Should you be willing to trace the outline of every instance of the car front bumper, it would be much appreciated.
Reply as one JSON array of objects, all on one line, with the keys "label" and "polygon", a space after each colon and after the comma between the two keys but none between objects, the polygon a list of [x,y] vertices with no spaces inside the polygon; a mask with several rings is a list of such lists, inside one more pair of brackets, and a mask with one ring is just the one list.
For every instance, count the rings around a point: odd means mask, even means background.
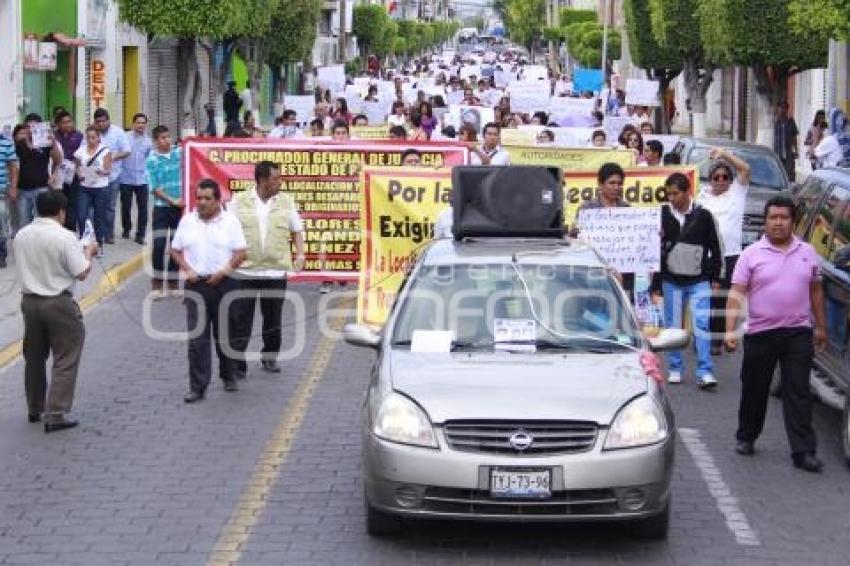
[{"label": "car front bumper", "polygon": [[[674,454],[674,435],[663,442],[651,446],[603,452],[604,434],[600,434],[593,449],[582,453],[535,456],[518,456],[453,450],[447,447],[442,434],[438,433],[441,449],[429,449],[390,443],[364,432],[364,470],[367,502],[371,506],[386,512],[413,517],[448,518],[505,521],[580,521],[640,519],[660,514],[667,506]],[[552,469],[551,497],[544,499],[497,498],[490,495],[490,476],[492,468]]]}]

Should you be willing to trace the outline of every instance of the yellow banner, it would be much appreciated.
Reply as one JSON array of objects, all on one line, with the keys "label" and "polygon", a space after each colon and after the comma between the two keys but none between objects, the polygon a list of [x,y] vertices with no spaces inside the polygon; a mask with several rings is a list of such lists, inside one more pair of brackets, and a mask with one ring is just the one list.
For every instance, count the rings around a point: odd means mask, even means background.
[{"label": "yellow banner", "polygon": [[565,148],[541,146],[526,146],[508,145],[503,143],[504,149],[509,153],[511,164],[516,165],[542,165],[559,167],[566,171],[580,171],[589,170],[596,171],[602,164],[610,162],[616,163],[625,168],[634,166],[634,154],[630,151],[626,150],[591,148]]},{"label": "yellow banner", "polygon": [[358,323],[383,326],[408,267],[418,253],[433,237],[434,225],[441,211],[450,206],[451,190],[451,169],[379,168],[364,168],[362,175],[362,202],[360,210],[361,240],[361,257],[358,293]]},{"label": "yellow banner", "polygon": [[352,126],[350,132],[353,139],[389,139],[389,124],[382,124],[384,125],[368,126]]},{"label": "yellow banner", "polygon": [[[685,174],[689,179],[694,190],[698,190],[698,177],[696,168],[687,166],[673,166],[671,167],[637,167],[624,169],[625,175],[623,190],[623,199],[631,206],[652,207],[659,206],[667,200],[665,185],[665,181],[670,174],[677,172]],[[571,226],[574,222],[578,209],[583,202],[597,198],[598,179],[596,171],[565,171],[564,176],[565,191],[564,196],[564,215],[567,226]]]}]

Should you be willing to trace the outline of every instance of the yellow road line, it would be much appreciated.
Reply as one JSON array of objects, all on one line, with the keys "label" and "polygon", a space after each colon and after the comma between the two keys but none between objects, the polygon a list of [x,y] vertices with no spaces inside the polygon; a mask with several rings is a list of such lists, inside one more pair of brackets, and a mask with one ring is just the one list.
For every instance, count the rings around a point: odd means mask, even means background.
[{"label": "yellow road line", "polygon": [[[120,285],[142,268],[144,261],[144,254],[141,252],[129,260],[106,271],[96,286],[90,292],[80,299],[79,304],[81,311],[87,312],[102,300],[113,294]],[[22,340],[17,340],[0,349],[0,368],[4,367],[17,359],[22,354]]]},{"label": "yellow road line", "polygon": [[[337,342],[326,336],[322,336],[314,351],[310,364],[288,404],[281,419],[255,465],[254,471],[231,516],[221,533],[213,550],[207,561],[208,566],[230,566],[238,564],[242,553],[254,527],[264,511],[270,492],[277,480],[292,446],[316,387],[322,378],[330,361]],[[344,321],[341,316],[329,321],[329,327],[336,332],[341,328]]]}]

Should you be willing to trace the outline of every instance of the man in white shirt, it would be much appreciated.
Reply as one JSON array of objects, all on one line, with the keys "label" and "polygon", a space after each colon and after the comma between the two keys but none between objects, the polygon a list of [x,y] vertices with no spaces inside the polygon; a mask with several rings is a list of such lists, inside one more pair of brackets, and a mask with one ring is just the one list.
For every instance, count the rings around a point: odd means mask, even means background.
[{"label": "man in white shirt", "polygon": [[[300,271],[304,263],[304,249],[303,226],[295,203],[289,194],[281,193],[281,171],[279,165],[269,161],[262,161],[255,166],[256,188],[236,194],[228,206],[228,211],[240,221],[247,246],[247,256],[237,273],[240,283],[240,297],[233,302],[232,312],[233,344],[237,353],[235,377],[239,379],[246,377],[247,367],[245,353],[251,337],[256,303],[259,298],[262,321],[262,369],[275,374],[281,371],[277,362],[282,340],[282,313],[288,273]],[[294,261],[291,252],[291,243],[295,244],[296,253]]]},{"label": "man in white shirt", "polygon": [[299,130],[297,122],[297,115],[296,110],[288,109],[283,112],[280,125],[275,126],[268,135],[269,138],[281,138],[285,139],[290,138],[302,138],[304,133]]},{"label": "man in white shirt", "polygon": [[[80,310],[72,295],[74,283],[87,277],[91,268],[91,259],[97,249],[97,243],[91,243],[84,249],[71,231],[64,228],[67,200],[61,192],[51,190],[36,195],[37,218],[19,231],[13,242],[22,295],[21,309],[24,323],[23,356],[25,361],[25,389],[28,407],[28,419],[30,423],[39,423],[43,412],[45,433],[76,427],[77,422],[66,418],[73,401],[76,381],[85,335],[85,329]],[[46,361],[52,355],[53,363],[49,387],[47,382]]]},{"label": "man in white shirt", "polygon": [[476,147],[474,143],[470,143],[471,154],[470,163],[473,165],[484,165],[503,166],[510,165],[510,158],[508,153],[500,145],[501,127],[493,121],[485,125],[483,129],[484,142],[480,148]]},{"label": "man in white shirt", "polygon": [[185,403],[193,403],[203,399],[211,378],[211,343],[214,339],[219,363],[219,373],[226,391],[238,391],[234,375],[234,361],[225,354],[221,344],[232,333],[219,327],[221,301],[227,293],[236,289],[237,285],[231,275],[245,259],[247,245],[239,222],[233,215],[221,209],[221,192],[217,182],[206,178],[198,184],[195,195],[197,209],[181,219],[171,245],[171,254],[185,280],[188,331],[196,336],[189,339],[188,351],[189,363],[190,391],[184,398]]},{"label": "man in white shirt", "polygon": [[[709,158],[715,161],[709,169],[709,184],[702,187],[697,199],[697,203],[710,211],[715,218],[723,245],[724,261],[724,271],[720,281],[712,283],[713,291],[711,305],[712,314],[710,324],[712,336],[711,345],[711,353],[716,356],[721,354],[725,328],[725,313],[727,295],[731,285],[731,278],[739,256],[742,251],[743,221],[750,178],[750,167],[747,162],[725,149],[713,148],[709,151]],[[737,175],[733,179],[733,167]]]},{"label": "man in white shirt", "polygon": [[93,115],[95,126],[101,134],[101,142],[108,148],[112,163],[109,176],[109,202],[107,210],[106,221],[107,225],[105,243],[114,244],[114,230],[117,202],[120,191],[120,179],[123,170],[122,161],[130,154],[131,148],[128,138],[123,129],[111,123],[108,111],[104,108],[98,108]]}]

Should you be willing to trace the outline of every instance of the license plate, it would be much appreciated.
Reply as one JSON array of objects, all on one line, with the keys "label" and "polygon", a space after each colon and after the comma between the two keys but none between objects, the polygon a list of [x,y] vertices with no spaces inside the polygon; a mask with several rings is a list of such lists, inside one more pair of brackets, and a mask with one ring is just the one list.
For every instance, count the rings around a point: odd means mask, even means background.
[{"label": "license plate", "polygon": [[547,498],[551,496],[551,470],[546,469],[532,470],[491,469],[490,487],[491,496],[496,497],[541,498]]}]

